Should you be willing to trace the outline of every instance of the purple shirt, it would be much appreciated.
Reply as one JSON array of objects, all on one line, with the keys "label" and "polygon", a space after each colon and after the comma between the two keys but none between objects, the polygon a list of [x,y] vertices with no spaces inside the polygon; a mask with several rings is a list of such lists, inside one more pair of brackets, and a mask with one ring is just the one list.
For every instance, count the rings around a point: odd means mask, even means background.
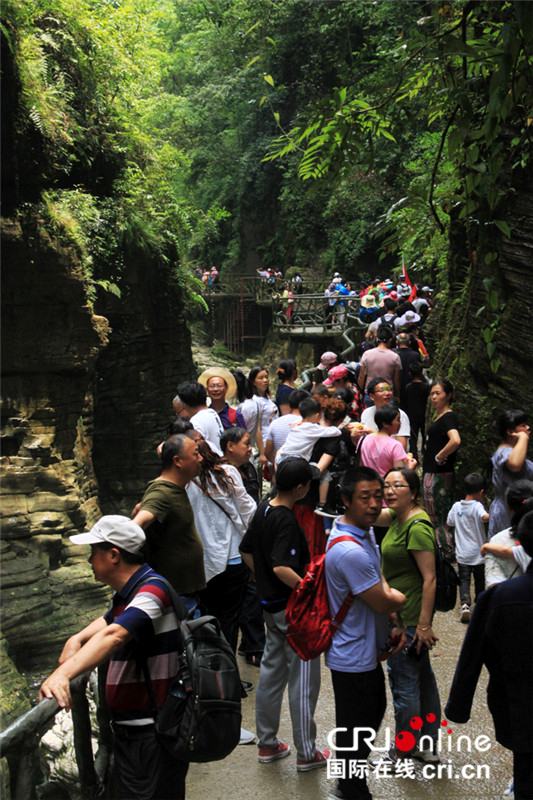
[{"label": "purple shirt", "polygon": [[236,409],[232,408],[226,403],[222,410],[218,412],[223,428],[226,429],[235,426],[246,429],[246,422],[241,412]]}]

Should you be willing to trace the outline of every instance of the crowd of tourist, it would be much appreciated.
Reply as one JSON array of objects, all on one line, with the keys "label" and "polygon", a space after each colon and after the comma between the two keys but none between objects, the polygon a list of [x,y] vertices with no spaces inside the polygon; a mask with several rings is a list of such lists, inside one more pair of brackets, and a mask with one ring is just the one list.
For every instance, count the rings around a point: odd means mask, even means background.
[{"label": "crowd of tourist", "polygon": [[[355,597],[326,654],[334,691],[337,729],[338,758],[345,768],[328,796],[340,800],[371,799],[365,771],[350,768],[370,756],[367,742],[353,741],[353,728],[379,729],[386,705],[382,659],[386,665],[395,713],[396,738],[389,752],[368,760],[369,769],[401,770],[406,760],[432,765],[440,760],[438,737],[441,714],[438,678],[429,656],[439,637],[433,627],[436,584],[435,551],[456,566],[460,581],[458,622],[469,626],[445,714],[452,720],[466,722],[482,663],[490,669],[489,702],[499,743],[513,751],[515,799],[533,798],[533,668],[531,638],[533,603],[533,462],[526,457],[531,429],[522,410],[506,410],[495,420],[500,442],[491,458],[492,475],[469,474],[460,493],[453,480],[464,421],[453,412],[453,386],[438,375],[428,381],[423,325],[432,308],[430,287],[414,292],[411,286],[378,281],[360,288],[361,318],[369,326],[359,360],[345,363],[336,351],[323,352],[308,391],[298,387],[297,363],[285,358],[277,366],[277,391],[271,390],[269,369],[259,363],[245,375],[241,370],[212,367],[178,386],[173,402],[177,415],[159,449],[162,471],[148,486],[130,520],[104,516],[102,525],[72,541],[91,544],[94,575],[126,598],[137,568],[169,579],[193,617],[205,611],[217,616],[229,645],[260,672],[256,693],[256,732],[241,730],[242,745],[257,741],[259,763],[267,764],[290,755],[291,746],[277,738],[283,693],[287,686],[298,772],[325,767],[332,753],[318,746],[314,712],[320,688],[320,660],[303,661],[288,645],[285,609],[292,590],[298,585],[311,558],[325,553],[325,569],[332,617],[350,593]],[[42,696],[56,695],[68,707],[68,681],[83,668],[111,658],[121,669],[110,670],[116,683],[129,682],[126,707],[110,692],[114,729],[123,749],[117,763],[125,797],[184,798],[186,764],[172,784],[172,766],[158,752],[148,702],[141,689],[132,695],[130,665],[137,647],[146,646],[147,629],[168,612],[168,599],[162,586],[138,592],[127,608],[95,622],[66,644],[58,669],[42,686]],[[128,748],[132,741],[150,742],[149,760]],[[397,746],[405,731],[413,732],[409,748]],[[327,291],[337,294],[343,285],[338,274]],[[492,482],[494,498],[489,508],[484,494]]]}]

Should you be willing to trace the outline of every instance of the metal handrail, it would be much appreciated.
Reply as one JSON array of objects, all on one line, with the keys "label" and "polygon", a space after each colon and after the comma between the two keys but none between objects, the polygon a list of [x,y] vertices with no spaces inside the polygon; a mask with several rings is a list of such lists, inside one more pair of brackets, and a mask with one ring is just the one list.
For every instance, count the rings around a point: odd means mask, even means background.
[{"label": "metal handrail", "polygon": [[[254,299],[260,301],[270,300],[274,294],[279,293],[281,286],[288,282],[291,286],[290,281],[281,280],[276,283],[270,282],[257,275],[252,276],[225,277],[221,280],[211,287],[204,287],[203,292],[204,297],[219,294],[229,294],[248,299]],[[322,293],[329,282],[323,279],[306,279],[303,284],[303,288],[307,293],[311,292]],[[296,294],[295,297],[303,296]]]},{"label": "metal handrail", "polygon": [[[325,296],[321,294],[301,294],[290,298],[274,297],[273,302],[274,309],[273,318],[273,326],[289,333],[297,329],[300,333],[305,333],[312,327],[311,333],[317,333],[317,327],[323,333],[337,332],[345,334],[348,322],[354,330],[358,329],[366,331],[367,325],[358,319],[359,303],[359,298],[347,295],[343,296]],[[336,302],[330,304],[330,299]]]},{"label": "metal handrail", "polygon": [[[33,795],[35,786],[33,782],[34,770],[27,768],[29,763],[34,763],[39,760],[34,758],[40,738],[46,733],[57,713],[62,710],[55,698],[41,700],[38,704],[20,716],[0,734],[0,750],[2,756],[17,764],[15,780],[15,799],[25,800]],[[74,731],[74,746],[80,781],[82,797],[93,798],[102,796],[109,760],[110,748],[105,736],[99,737],[99,748],[95,759],[92,751],[90,715],[86,691],[88,681],[90,681],[93,694],[97,699],[98,695],[94,674],[87,673],[72,680],[70,686],[72,701],[72,715]]]}]

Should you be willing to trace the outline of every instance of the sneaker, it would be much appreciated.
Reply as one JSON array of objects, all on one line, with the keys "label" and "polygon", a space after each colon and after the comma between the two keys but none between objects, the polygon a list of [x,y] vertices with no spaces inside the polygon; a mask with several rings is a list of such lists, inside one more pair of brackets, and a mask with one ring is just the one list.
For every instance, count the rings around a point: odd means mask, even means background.
[{"label": "sneaker", "polygon": [[263,653],[258,651],[257,653],[247,653],[245,657],[246,663],[254,666],[259,668],[260,666]]},{"label": "sneaker", "polygon": [[256,739],[255,734],[248,730],[241,727],[240,732],[240,738],[239,745],[247,745],[255,743]]},{"label": "sneaker", "polygon": [[331,754],[331,753],[328,749],[321,750],[317,749],[315,757],[308,761],[297,759],[296,764],[297,771],[307,771],[327,766],[327,761]]},{"label": "sneaker", "polygon": [[254,687],[254,684],[250,681],[245,680],[241,680],[241,686],[243,691],[247,693],[248,692],[252,691]]},{"label": "sneaker", "polygon": [[427,748],[422,750],[416,749],[411,753],[410,758],[416,759],[425,763],[435,764],[440,763],[441,760],[439,754],[435,752],[431,749]]},{"label": "sneaker", "polygon": [[327,800],[349,800],[345,794],[337,787],[329,790],[327,797]]},{"label": "sneaker", "polygon": [[465,624],[469,622],[471,613],[468,604],[463,604],[461,608],[460,615],[460,619],[461,623],[465,623]]},{"label": "sneaker", "polygon": [[503,793],[502,797],[507,798],[509,799],[507,800],[513,800],[514,796],[514,779],[511,779],[511,780],[507,788]]},{"label": "sneaker", "polygon": [[393,767],[392,771],[394,772],[396,768],[399,761],[396,755],[390,752],[379,755],[367,759],[367,762],[372,769],[384,768],[384,767],[388,768]]},{"label": "sneaker", "polygon": [[290,746],[278,739],[276,747],[260,747],[259,752],[258,759],[260,763],[269,763],[287,757],[290,753]]}]

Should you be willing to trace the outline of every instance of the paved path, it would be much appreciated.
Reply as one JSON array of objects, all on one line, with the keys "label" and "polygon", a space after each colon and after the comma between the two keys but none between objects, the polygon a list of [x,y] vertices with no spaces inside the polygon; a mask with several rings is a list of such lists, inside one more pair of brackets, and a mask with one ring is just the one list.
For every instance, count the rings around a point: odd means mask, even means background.
[{"label": "paved path", "polygon": [[[496,800],[502,796],[512,772],[512,754],[496,743],[491,717],[486,704],[487,672],[483,670],[474,701],[471,721],[465,725],[450,724],[453,733],[446,737],[446,748],[450,739],[453,752],[440,754],[444,762],[450,761],[451,777],[428,779],[423,777],[418,766],[416,778],[370,778],[369,784],[375,800],[484,800]],[[287,758],[269,765],[260,765],[257,760],[257,748],[253,745],[238,747],[224,762],[191,765],[187,786],[187,800],[284,800],[289,797],[298,800],[324,800],[333,781],[328,781],[325,768],[302,774],[296,772],[294,752]],[[441,695],[441,702],[445,704],[466,627],[459,622],[456,610],[447,614],[436,614],[434,628],[440,640],[431,657]],[[316,716],[319,747],[326,746],[327,733],[334,727],[334,702],[329,671],[323,666],[321,691]],[[486,735],[490,740],[490,749],[484,753],[464,749],[457,754],[457,736],[464,734],[474,743],[477,736]],[[243,725],[254,731],[254,691],[243,702]],[[279,737],[292,744],[292,739],[288,704],[284,702]],[[243,677],[257,683],[259,670],[246,664],[239,656]],[[394,731],[393,715],[389,696],[387,712],[382,728],[387,725]],[[489,779],[476,777],[474,770],[484,765],[489,769]],[[471,766],[474,777],[468,780],[460,775],[460,769]]]}]

